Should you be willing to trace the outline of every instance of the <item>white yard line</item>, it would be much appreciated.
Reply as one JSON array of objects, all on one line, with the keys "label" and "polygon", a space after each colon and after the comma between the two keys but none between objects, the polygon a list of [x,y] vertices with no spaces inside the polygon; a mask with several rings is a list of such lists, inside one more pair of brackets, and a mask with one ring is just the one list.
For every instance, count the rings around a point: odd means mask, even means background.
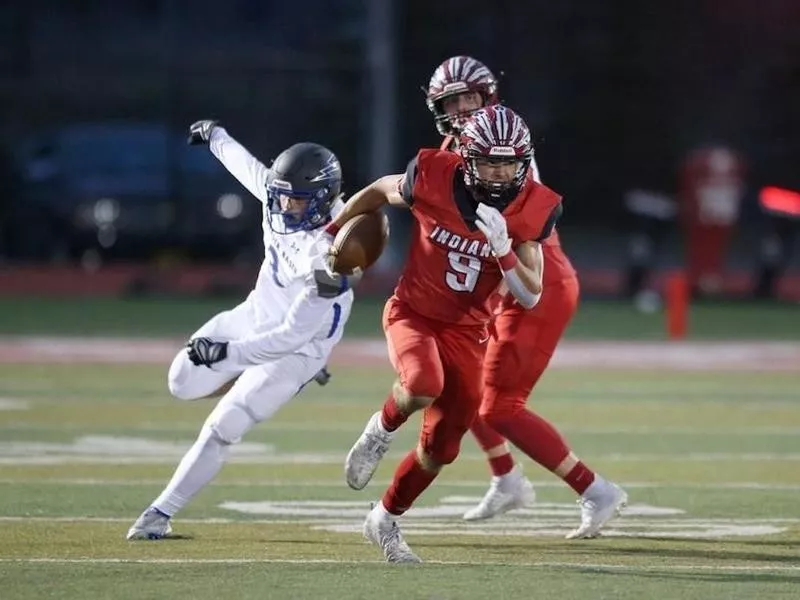
[{"label": "white yard line", "polygon": [[18,399],[14,398],[0,397],[0,411],[18,411],[27,410],[31,407],[31,403],[27,400]]},{"label": "white yard line", "polygon": [[[122,454],[94,455],[66,454],[59,455],[45,453],[38,456],[9,454],[0,447],[0,465],[94,465],[106,464],[123,465],[142,465],[175,464],[177,456],[126,455]],[[599,454],[593,457],[593,461],[622,463],[637,462],[697,462],[701,463],[734,462],[800,462],[800,453],[720,453],[654,454]],[[238,456],[234,453],[230,460],[230,464],[272,465],[327,465],[340,464],[343,459],[341,451],[327,453],[281,453],[257,455],[247,454]],[[459,456],[459,461],[485,461],[484,454],[466,453]],[[398,453],[389,453],[387,459],[400,459],[405,455]],[[13,442],[18,445],[24,442]]]},{"label": "white yard line", "polygon": [[[721,426],[715,428],[695,427],[659,427],[655,426],[607,427],[564,426],[559,429],[564,433],[579,435],[630,435],[687,436],[691,435],[748,437],[753,436],[800,436],[800,427],[760,426],[728,428]],[[286,422],[275,420],[260,424],[258,431],[268,434],[274,432],[316,433],[321,432],[357,434],[364,428],[362,423],[355,424]],[[65,423],[46,425],[15,422],[7,425],[0,424],[0,431],[29,431],[78,432],[83,433],[92,428],[85,423]],[[109,429],[124,429],[127,436],[134,432],[138,435],[149,432],[189,432],[195,435],[200,427],[195,424],[146,423],[138,423],[134,426],[125,428],[113,427]],[[605,395],[598,395],[598,400],[613,399]],[[751,405],[763,406],[765,402],[755,401]],[[775,401],[765,401],[772,407]],[[152,407],[163,403],[151,403]],[[329,407],[331,402],[326,402]]]},{"label": "white yard line", "polygon": [[[425,564],[452,566],[497,566],[551,569],[605,570],[639,572],[686,571],[761,572],[800,572],[800,565],[707,565],[685,564],[667,564],[648,566],[600,563],[558,562],[543,561],[514,563],[494,561],[434,561],[425,561]],[[382,561],[370,560],[311,559],[236,558],[203,559],[183,558],[162,558],[130,559],[106,557],[88,558],[30,557],[32,558],[0,558],[0,563],[65,564],[138,564],[161,565],[203,565],[280,564],[311,565],[315,564],[354,565],[386,564]]]},{"label": "white yard line", "polygon": [[[221,517],[199,518],[175,518],[182,524],[217,525],[221,524],[228,525],[317,525],[340,524],[344,521],[351,520],[354,527],[360,527],[361,512],[355,521],[346,516],[299,516],[292,518],[227,518]],[[800,518],[773,518],[751,519],[719,518],[693,519],[684,518],[678,519],[669,519],[660,517],[645,519],[636,516],[632,516],[619,523],[635,526],[650,525],[674,525],[685,526],[698,523],[735,524],[800,524]],[[131,523],[133,517],[37,516],[0,516],[0,522],[19,523]],[[522,528],[519,519],[528,517],[520,514],[516,517],[498,517],[499,520],[493,523],[503,526],[511,524],[517,528]],[[467,532],[470,528],[479,529],[481,525],[456,521],[448,525],[464,527]],[[425,523],[426,518],[409,516],[414,523],[408,522],[408,528]],[[363,504],[364,515],[369,509],[369,500],[362,503],[355,502],[351,504]],[[279,504],[292,503],[287,500],[275,502]],[[565,505],[571,510],[573,505]],[[578,514],[577,506],[573,511]]]},{"label": "white yard line", "polygon": [[[800,491],[800,484],[774,484],[754,482],[729,482],[707,483],[681,482],[619,482],[625,489],[683,489],[706,490],[761,491],[794,492]],[[54,485],[138,487],[151,485],[161,486],[166,484],[167,479],[123,479],[79,478],[0,478],[0,485]],[[261,479],[227,480],[222,479],[215,482],[214,486],[221,487],[327,488],[342,488],[344,484],[342,480],[277,480]],[[441,488],[486,488],[489,483],[489,476],[484,480],[469,480],[449,481],[442,479],[437,485]],[[534,481],[533,485],[537,488],[566,489],[564,482],[549,480]],[[390,480],[372,480],[371,485],[377,487],[390,485]]]},{"label": "white yard line", "polygon": [[[568,341],[561,343],[553,358],[552,368],[662,370],[783,371],[797,371],[800,360],[800,342],[775,342],[743,341],[711,342],[696,341],[678,342],[626,341]],[[20,336],[16,337],[0,337],[0,362],[12,363],[97,363],[118,364],[137,363],[168,364],[184,342],[177,339],[138,339]],[[331,358],[331,365],[360,366],[388,365],[385,341],[373,339],[347,339],[338,345]]]}]

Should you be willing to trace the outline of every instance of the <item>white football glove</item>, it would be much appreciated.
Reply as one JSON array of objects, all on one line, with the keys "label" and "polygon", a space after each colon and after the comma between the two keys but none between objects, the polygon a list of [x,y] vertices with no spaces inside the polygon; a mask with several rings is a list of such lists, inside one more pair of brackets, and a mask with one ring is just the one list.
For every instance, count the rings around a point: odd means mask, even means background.
[{"label": "white football glove", "polygon": [[508,236],[506,220],[498,210],[481,202],[477,208],[476,212],[478,217],[476,221],[476,225],[484,235],[493,251],[497,257],[503,257],[511,251],[511,241]]},{"label": "white football glove", "polygon": [[314,253],[321,257],[325,269],[332,277],[334,274],[332,268],[334,256],[330,253],[335,237],[323,230],[321,231],[316,240],[314,246]]}]

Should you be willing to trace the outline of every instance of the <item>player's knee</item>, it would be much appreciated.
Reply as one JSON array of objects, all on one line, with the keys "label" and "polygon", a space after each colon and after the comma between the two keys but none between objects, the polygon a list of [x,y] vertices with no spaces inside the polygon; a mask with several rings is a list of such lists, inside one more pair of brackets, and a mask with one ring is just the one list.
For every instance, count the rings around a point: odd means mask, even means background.
[{"label": "player's knee", "polygon": [[168,387],[172,396],[181,400],[194,400],[200,397],[192,388],[189,384],[191,379],[192,365],[184,351],[180,351],[176,356],[170,366],[168,374]]},{"label": "player's knee", "polygon": [[444,387],[443,377],[438,374],[418,370],[411,373],[407,373],[402,383],[396,383],[394,388],[395,398],[399,401],[398,395],[405,396],[406,401],[422,402],[424,407],[428,405],[441,395]]},{"label": "player's knee", "polygon": [[395,381],[392,392],[397,405],[404,414],[410,415],[429,406],[435,401],[436,397],[411,395],[407,389],[398,381]]},{"label": "player's knee", "polygon": [[422,445],[417,445],[416,452],[417,461],[424,470],[430,473],[438,473],[443,465],[439,463],[424,449]]},{"label": "player's knee", "polygon": [[170,394],[177,399],[189,401],[212,397],[220,397],[229,391],[235,384],[237,377],[216,387],[219,382],[205,380],[197,376],[203,372],[198,372],[198,367],[192,364],[185,352],[181,352],[175,358],[170,366],[167,381]]},{"label": "player's knee", "polygon": [[215,437],[224,444],[229,445],[238,443],[241,439],[258,421],[258,420],[247,407],[237,404],[231,404],[214,410],[207,420],[205,424],[212,432]]},{"label": "player's knee", "polygon": [[421,465],[428,471],[437,472],[443,466],[453,463],[457,458],[460,451],[460,438],[446,439],[448,440],[424,441],[418,446],[417,455]]},{"label": "player's knee", "polygon": [[499,433],[503,434],[506,430],[518,417],[519,413],[525,409],[525,399],[521,394],[504,392],[487,386],[484,391],[484,398],[479,411],[479,417],[490,427]]},{"label": "player's knee", "polygon": [[218,457],[221,462],[226,462],[230,452],[231,444],[220,436],[217,430],[205,424],[200,432],[198,439],[195,445],[201,445],[204,451],[210,450]]}]

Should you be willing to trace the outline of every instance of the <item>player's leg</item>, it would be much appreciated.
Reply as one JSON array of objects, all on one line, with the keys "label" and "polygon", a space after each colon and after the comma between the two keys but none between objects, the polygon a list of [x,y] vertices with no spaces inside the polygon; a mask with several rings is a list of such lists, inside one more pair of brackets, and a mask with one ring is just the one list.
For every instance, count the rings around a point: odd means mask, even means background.
[{"label": "player's leg", "polygon": [[425,409],[421,435],[417,447],[406,455],[396,470],[392,482],[385,492],[381,500],[368,515],[364,525],[364,537],[381,547],[388,562],[418,562],[419,558],[413,554],[404,540],[395,520],[411,507],[416,499],[430,486],[444,465],[452,463],[458,455],[462,438],[468,430],[476,414],[481,401],[480,388],[481,381],[480,366],[483,353],[482,347],[476,344],[477,336],[448,330],[440,334],[445,383],[442,393],[436,401]]},{"label": "player's leg", "polygon": [[390,299],[384,313],[384,325],[390,361],[398,377],[384,403],[381,413],[381,423],[387,431],[395,431],[408,419],[410,415],[431,405],[441,393],[444,385],[444,375],[438,340],[438,331],[436,326],[407,309],[402,303]]},{"label": "player's leg", "polygon": [[[176,398],[183,400],[194,400],[214,395],[220,395],[225,393],[239,373],[229,372],[218,372],[203,366],[194,365],[189,359],[187,350],[183,347],[176,355],[171,364],[168,374],[168,386],[171,394]],[[209,337],[219,340],[229,340],[244,336],[252,331],[254,319],[249,301],[245,301],[231,310],[222,312],[214,316],[196,331],[191,337]]]},{"label": "player's leg", "polygon": [[475,419],[470,430],[477,443],[486,455],[492,475],[498,477],[504,476],[513,470],[515,463],[508,443],[506,439],[486,424],[480,417]]},{"label": "player's leg", "polygon": [[502,512],[528,505],[533,503],[534,499],[533,489],[530,483],[522,473],[522,468],[514,459],[508,441],[488,425],[479,415],[472,424],[470,431],[486,457],[492,476],[490,491],[498,489],[498,485],[502,484],[510,490],[519,491],[520,498],[515,498],[513,502],[516,506],[495,510],[490,508],[488,503],[479,510],[475,508],[467,512],[463,517],[468,521],[490,518]]},{"label": "player's leg", "polygon": [[324,359],[312,359],[299,355],[289,355],[272,362],[247,369],[219,402],[204,424],[196,441],[184,456],[171,479],[163,491],[137,520],[128,532],[128,539],[157,539],[168,534],[171,529],[169,520],[215,477],[227,459],[231,446],[237,443],[254,425],[268,418],[293,397],[319,370],[324,364]]},{"label": "player's leg", "polygon": [[[525,403],[528,395],[544,372],[562,334],[573,314],[577,301],[577,285],[572,285],[550,286],[536,308],[529,313],[520,314],[506,313],[499,316],[497,322],[498,335],[488,348],[484,365],[484,397],[479,415],[483,423],[501,433],[517,431],[510,422],[513,418],[526,410]],[[526,452],[531,451],[537,455],[553,445],[545,440],[535,439],[520,447]],[[517,440],[509,438],[515,445]],[[554,454],[561,453],[560,447]]]},{"label": "player's leg", "polygon": [[345,461],[345,474],[348,485],[354,489],[363,489],[372,477],[380,461],[388,449],[397,428],[405,422],[410,414],[431,404],[441,393],[444,383],[444,376],[436,338],[436,333],[426,321],[413,313],[409,313],[391,299],[384,314],[384,325],[391,362],[398,376],[380,411],[372,415],[361,435],[349,452]]},{"label": "player's leg", "polygon": [[499,434],[478,415],[475,419],[471,428],[471,432],[486,455],[492,475],[488,489],[478,504],[464,513],[463,518],[467,521],[475,521],[489,519],[513,510],[535,505],[536,495],[533,485],[523,472],[522,466],[515,461],[506,438]]},{"label": "player's leg", "polygon": [[[495,334],[489,341],[484,369],[487,381],[493,386],[496,380],[504,380],[509,388],[530,391],[541,376],[549,363],[549,359],[577,308],[578,296],[578,280],[570,279],[560,284],[548,286],[541,300],[533,310],[523,315],[512,316],[511,312],[499,315],[495,324]],[[477,506],[464,513],[464,519],[469,521],[488,519],[511,510],[531,505],[536,501],[532,483],[523,475],[521,465],[516,465],[505,439],[479,415],[470,429],[487,456],[492,473],[492,479],[489,488]],[[509,353],[503,344],[520,344],[517,348],[520,359],[520,367],[504,363]],[[534,360],[524,365],[525,356],[529,352]],[[524,331],[519,330],[524,323]]]},{"label": "player's leg", "polygon": [[565,301],[572,295],[577,303],[577,282],[568,279],[559,289],[561,300],[547,305],[546,319],[532,319],[528,316],[523,330],[519,330],[514,337],[500,332],[500,341],[487,357],[484,394],[480,414],[487,424],[503,435],[533,460],[563,479],[582,499],[582,525],[569,537],[592,537],[628,501],[625,493],[617,486],[600,477],[575,455],[565,439],[550,422],[526,407],[528,396],[547,366],[563,331],[574,312]]}]

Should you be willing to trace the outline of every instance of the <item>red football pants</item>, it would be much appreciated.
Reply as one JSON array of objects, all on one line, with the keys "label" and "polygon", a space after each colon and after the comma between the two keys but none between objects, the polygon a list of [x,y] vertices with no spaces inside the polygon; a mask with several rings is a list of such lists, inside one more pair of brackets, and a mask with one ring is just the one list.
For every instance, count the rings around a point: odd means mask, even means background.
[{"label": "red football pants", "polygon": [[490,338],[484,362],[484,392],[478,418],[474,420],[471,430],[479,444],[485,451],[505,443],[505,438],[494,429],[504,429],[503,423],[525,408],[528,396],[547,367],[559,341],[576,311],[578,305],[579,289],[577,278],[569,278],[545,287],[539,303],[530,311],[517,308],[504,310],[495,320],[496,336]]},{"label": "red football pants", "polygon": [[401,384],[410,395],[437,398],[434,402],[424,410],[420,438],[420,446],[432,460],[441,465],[452,463],[459,453],[461,440],[474,420],[481,403],[481,367],[486,345],[480,341],[485,339],[485,328],[481,326],[456,326],[425,318],[412,310],[404,303],[392,296],[384,307],[383,324],[387,340],[390,360],[398,375]]}]

